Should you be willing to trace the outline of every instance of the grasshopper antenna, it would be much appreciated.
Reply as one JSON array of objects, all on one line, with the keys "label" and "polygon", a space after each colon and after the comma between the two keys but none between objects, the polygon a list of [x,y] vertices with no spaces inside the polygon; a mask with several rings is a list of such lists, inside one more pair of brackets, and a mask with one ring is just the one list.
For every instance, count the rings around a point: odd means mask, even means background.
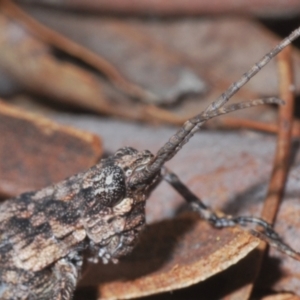
[{"label": "grasshopper antenna", "polygon": [[[232,96],[254,76],[275,56],[293,41],[300,36],[300,27],[295,30],[287,37],[284,39],[267,54],[257,63],[253,66],[245,73],[242,76],[239,80],[234,83],[223,93],[212,104],[208,106],[206,110],[198,115],[186,121],[182,127],[169,140],[157,153],[144,170],[135,178],[134,183],[143,182],[154,175],[156,173],[162,168],[166,161],[170,160],[194,134],[203,124],[207,120],[223,113],[252,106],[252,105],[248,106],[249,102],[245,107],[241,102],[241,106],[232,107],[227,111],[220,112],[221,107],[223,107]],[[255,105],[259,105],[269,103],[270,99],[258,100]],[[218,111],[214,116],[210,113],[214,111]]]},{"label": "grasshopper antenna", "polygon": [[265,66],[280,52],[287,46],[300,36],[300,27],[295,30],[288,36],[284,39],[277,45],[258,62],[254,65],[245,73],[242,76],[239,80],[235,82],[223,93],[212,103],[207,107],[206,111],[210,111],[221,107],[228,102],[229,99],[234,95],[253,77]]},{"label": "grasshopper antenna", "polygon": [[133,186],[137,185],[146,181],[162,169],[164,163],[172,158],[198,129],[197,125],[202,124],[208,120],[223,114],[226,114],[238,110],[252,107],[265,104],[284,104],[284,101],[278,98],[274,97],[269,97],[271,98],[259,99],[245,102],[237,103],[216,109],[211,111],[207,110],[192,118],[185,122],[183,126],[178,130],[176,134],[171,137],[168,142],[164,145],[147,165],[141,170],[131,177],[129,184]]}]

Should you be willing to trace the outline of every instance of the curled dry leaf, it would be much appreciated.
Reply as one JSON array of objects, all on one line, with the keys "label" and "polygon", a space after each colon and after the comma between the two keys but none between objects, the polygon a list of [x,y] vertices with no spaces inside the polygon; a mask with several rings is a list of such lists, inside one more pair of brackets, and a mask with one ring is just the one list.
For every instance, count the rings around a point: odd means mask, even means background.
[{"label": "curled dry leaf", "polygon": [[84,170],[95,164],[99,159],[102,154],[101,140],[96,135],[76,129],[58,124],[40,116],[28,113],[7,104],[1,101],[0,106],[0,194],[3,196],[15,196],[26,191],[35,190],[61,180],[67,177]]}]

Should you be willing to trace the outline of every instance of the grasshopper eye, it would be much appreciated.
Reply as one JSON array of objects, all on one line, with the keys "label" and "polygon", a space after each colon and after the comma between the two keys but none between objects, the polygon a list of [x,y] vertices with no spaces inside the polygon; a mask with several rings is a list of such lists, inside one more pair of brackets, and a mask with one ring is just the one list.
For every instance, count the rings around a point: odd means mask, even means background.
[{"label": "grasshopper eye", "polygon": [[110,207],[115,205],[125,198],[126,194],[126,188],[124,174],[121,168],[117,166],[107,166],[101,170],[101,172],[97,177],[97,181],[94,181],[94,195],[104,206],[108,206]]}]

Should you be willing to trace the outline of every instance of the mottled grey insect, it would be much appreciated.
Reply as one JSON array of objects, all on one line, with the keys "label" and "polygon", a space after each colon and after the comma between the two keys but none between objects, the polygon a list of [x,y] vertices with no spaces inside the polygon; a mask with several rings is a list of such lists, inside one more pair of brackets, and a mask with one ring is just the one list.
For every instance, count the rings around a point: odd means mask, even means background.
[{"label": "mottled grey insect", "polygon": [[140,232],[145,225],[145,203],[150,193],[162,179],[170,183],[199,214],[213,225],[219,227],[252,224],[258,225],[262,228],[258,234],[285,253],[298,258],[299,254],[282,242],[269,224],[260,219],[252,217],[218,217],[182,184],[176,175],[167,170],[164,166],[165,162],[171,159],[193,135],[205,121],[218,115],[245,108],[268,103],[282,104],[282,100],[271,98],[236,104],[224,107],[225,103],[248,81],[278,53],[300,35],[299,27],[257,63],[203,112],[186,122],[154,156],[147,150],[141,152],[129,147],[122,148],[113,155],[85,172],[71,177],[59,183],[35,192],[26,193],[2,203],[0,207],[0,298],[13,300],[30,299],[71,299],[80,275],[84,256],[91,262],[97,262],[99,258],[105,263],[111,261],[116,263],[118,258],[131,252],[137,241]]}]

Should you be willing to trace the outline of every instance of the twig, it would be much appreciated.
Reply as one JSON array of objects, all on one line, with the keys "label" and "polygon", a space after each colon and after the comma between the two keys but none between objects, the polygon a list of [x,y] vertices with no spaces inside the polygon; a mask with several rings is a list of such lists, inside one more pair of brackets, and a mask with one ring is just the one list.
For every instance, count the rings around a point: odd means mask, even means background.
[{"label": "twig", "polygon": [[[289,157],[293,124],[293,111],[294,105],[293,84],[293,75],[291,63],[291,47],[288,47],[278,55],[278,64],[280,83],[280,96],[287,104],[280,106],[279,113],[279,119],[278,126],[272,129],[278,130],[278,135],[276,151],[271,179],[269,185],[268,191],[264,205],[261,217],[269,223],[273,223],[275,219],[282,198],[288,171]],[[268,245],[262,242],[259,247],[259,251],[249,258],[248,279],[250,283],[235,291],[226,297],[226,300],[231,300],[238,299],[245,300],[250,298],[256,280],[260,271],[264,254]]]},{"label": "twig", "polygon": [[[274,223],[281,202],[287,177],[289,165],[289,159],[291,144],[291,139],[293,119],[294,101],[294,97],[293,74],[291,58],[291,47],[289,46],[278,55],[278,64],[280,83],[280,97],[287,103],[279,108],[279,128],[276,151],[271,178],[266,199],[264,205],[261,217],[269,223]],[[261,266],[264,254],[267,248],[267,243],[261,243],[259,247],[259,254],[256,261],[256,278],[259,273]],[[253,289],[254,282],[253,281],[252,287]]]},{"label": "twig", "polygon": [[289,166],[289,159],[291,144],[291,136],[293,124],[294,98],[293,73],[291,58],[291,47],[281,52],[278,56],[278,62],[280,82],[280,97],[287,103],[279,108],[279,130],[274,164],[270,183],[262,214],[262,218],[271,223],[274,222],[282,198]]},{"label": "twig", "polygon": [[[223,130],[232,129],[240,129],[242,128],[254,130],[271,133],[278,133],[278,124],[274,123],[268,123],[260,121],[242,118],[227,116],[229,117],[225,117],[209,121],[205,127],[205,128],[212,129],[210,128],[217,129],[225,129]],[[294,120],[292,127],[292,137],[297,138],[295,137],[300,137],[300,121],[296,120]]]}]

